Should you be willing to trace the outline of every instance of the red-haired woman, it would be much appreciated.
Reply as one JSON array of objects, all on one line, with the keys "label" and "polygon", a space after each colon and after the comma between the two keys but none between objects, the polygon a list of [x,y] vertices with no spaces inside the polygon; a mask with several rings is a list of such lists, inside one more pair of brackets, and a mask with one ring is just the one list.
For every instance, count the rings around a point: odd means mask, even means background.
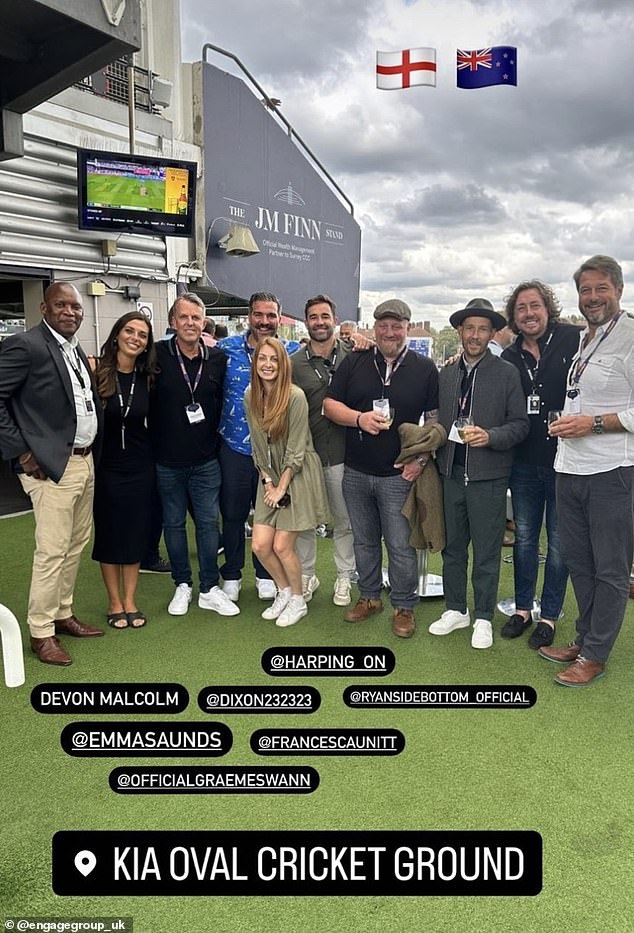
[{"label": "red-haired woman", "polygon": [[266,337],[258,342],[253,356],[250,387],[245,397],[245,409],[250,429],[253,457],[262,481],[257,495],[252,536],[252,548],[277,585],[277,595],[272,605],[261,614],[264,619],[276,619],[276,625],[283,627],[295,624],[308,612],[302,593],[301,566],[295,550],[297,532],[311,529],[329,520],[327,500],[320,459],[314,449],[308,421],[308,405],[303,391],[291,383],[291,367],[285,348],[277,339]]}]

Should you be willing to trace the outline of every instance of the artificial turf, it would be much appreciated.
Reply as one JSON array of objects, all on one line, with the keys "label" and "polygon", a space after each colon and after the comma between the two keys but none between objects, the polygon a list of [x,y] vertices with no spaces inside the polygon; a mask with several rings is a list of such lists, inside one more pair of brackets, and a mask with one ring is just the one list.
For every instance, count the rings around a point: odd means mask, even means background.
[{"label": "artificial turf", "polygon": [[[420,600],[417,635],[405,642],[390,634],[390,607],[361,626],[348,625],[331,601],[334,576],[329,540],[319,540],[317,573],[321,581],[305,620],[283,631],[259,617],[264,604],[255,597],[252,570],[246,571],[237,618],[222,618],[193,604],[185,618],[169,618],[165,608],[173,590],[169,577],[143,574],[139,587],[139,605],[151,620],[141,631],[107,631],[104,639],[63,639],[75,662],[67,669],[44,666],[26,652],[26,685],[12,690],[0,685],[2,752],[0,768],[3,808],[0,860],[0,917],[133,917],[136,933],[204,933],[278,933],[282,929],[343,933],[347,931],[503,931],[507,933],[560,930],[624,933],[634,929],[634,749],[633,706],[634,614],[630,606],[605,677],[587,689],[565,689],[552,683],[557,669],[528,648],[526,636],[511,642],[500,639],[501,614],[494,621],[495,643],[490,651],[471,650],[468,629],[440,638],[429,635],[426,627],[445,609],[442,599]],[[58,897],[51,889],[51,837],[59,830],[89,830],[444,830],[531,829],[543,835],[543,891],[535,897]],[[233,731],[233,747],[226,757],[213,759],[72,758],[60,748],[61,728],[82,716],[37,714],[30,705],[30,691],[36,683],[179,682],[190,692],[189,708],[168,721],[210,721],[195,702],[199,689],[216,684],[311,684],[321,692],[321,707],[314,715],[218,715]],[[535,707],[521,710],[352,710],[343,705],[342,690],[352,682],[376,686],[377,678],[270,678],[259,663],[264,650],[274,645],[387,646],[396,654],[396,670],[380,684],[527,684],[538,692]],[[311,765],[321,773],[319,790],[309,795],[202,795],[122,796],[110,791],[109,770],[124,765],[126,764]],[[406,749],[397,757],[260,758],[251,751],[248,738],[256,728],[389,726],[405,734]],[[0,520],[0,600],[24,620],[32,549],[32,516]],[[86,550],[78,580],[75,611],[82,620],[104,622],[105,597],[98,570]],[[556,641],[563,644],[573,638],[574,601],[570,587]],[[503,562],[500,595],[512,595],[512,567]],[[429,569],[439,572],[439,556],[433,556]],[[113,721],[133,716],[98,716]]]}]

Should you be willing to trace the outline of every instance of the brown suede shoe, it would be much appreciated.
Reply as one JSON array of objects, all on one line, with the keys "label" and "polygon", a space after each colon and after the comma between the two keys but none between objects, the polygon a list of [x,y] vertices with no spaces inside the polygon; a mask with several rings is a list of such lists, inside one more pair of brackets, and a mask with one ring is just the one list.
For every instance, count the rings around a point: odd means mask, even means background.
[{"label": "brown suede shoe", "polygon": [[61,646],[55,635],[43,638],[37,638],[31,637],[31,649],[37,656],[41,662],[61,666],[67,666],[72,663],[72,659]]},{"label": "brown suede shoe", "polygon": [[372,615],[383,611],[383,605],[380,599],[372,599],[360,597],[354,607],[346,611],[344,615],[345,621],[354,623],[364,621]]},{"label": "brown suede shoe", "polygon": [[398,608],[394,610],[392,625],[392,631],[397,637],[408,638],[414,634],[416,627],[416,623],[413,611],[405,608]]},{"label": "brown suede shoe", "polygon": [[586,686],[603,675],[605,670],[605,664],[593,661],[580,656],[576,660],[576,661],[554,678],[555,682],[561,685],[572,687],[581,687]]},{"label": "brown suede shoe", "polygon": [[552,647],[540,647],[537,654],[546,659],[558,663],[569,663],[575,661],[579,655],[581,650],[580,646],[573,642],[566,646],[558,648]]},{"label": "brown suede shoe", "polygon": [[89,637],[96,637],[105,635],[103,630],[86,624],[81,622],[72,614],[69,618],[54,621],[56,634],[65,634],[80,638]]}]

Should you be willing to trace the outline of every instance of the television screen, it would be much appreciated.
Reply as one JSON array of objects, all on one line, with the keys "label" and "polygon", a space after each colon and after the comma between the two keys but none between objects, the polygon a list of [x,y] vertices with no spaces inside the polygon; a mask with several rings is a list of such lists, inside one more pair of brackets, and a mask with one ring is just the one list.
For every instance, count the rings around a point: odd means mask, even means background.
[{"label": "television screen", "polygon": [[113,152],[77,149],[78,188],[78,225],[80,229],[114,232],[155,234],[164,236],[191,237],[193,229],[197,164],[168,158],[160,158]]}]

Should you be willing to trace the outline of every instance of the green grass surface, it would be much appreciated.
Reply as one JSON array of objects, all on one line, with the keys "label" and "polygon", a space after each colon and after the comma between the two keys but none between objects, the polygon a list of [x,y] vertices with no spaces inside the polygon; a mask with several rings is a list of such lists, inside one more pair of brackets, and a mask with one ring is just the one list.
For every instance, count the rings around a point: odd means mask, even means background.
[{"label": "green grass surface", "polygon": [[[117,207],[129,207],[141,210],[165,211],[165,181],[121,176],[106,175],[90,172],[88,176],[87,196],[89,204],[103,205]],[[141,189],[145,190],[145,195],[141,194]]]},{"label": "green grass surface", "polygon": [[[27,685],[12,691],[0,685],[2,752],[0,767],[3,809],[0,857],[0,915],[82,917],[114,915],[134,917],[136,933],[277,932],[282,929],[336,933],[347,931],[503,931],[507,933],[564,930],[621,933],[634,929],[634,688],[633,683],[634,617],[630,606],[606,676],[587,690],[563,689],[552,682],[558,667],[537,657],[523,638],[510,642],[498,637],[503,617],[495,616],[495,644],[490,651],[472,651],[467,629],[436,639],[425,630],[444,608],[442,600],[420,601],[416,637],[404,642],[391,635],[389,610],[358,627],[342,623],[342,610],[332,606],[331,541],[319,541],[318,575],[322,582],[302,623],[284,631],[262,620],[249,571],[240,597],[241,616],[226,619],[192,606],[186,618],[172,619],[164,611],[173,590],[169,578],[142,575],[138,602],[151,621],[142,631],[107,632],[98,642],[63,638],[75,661],[67,670],[40,664],[30,652],[26,656]],[[533,829],[544,839],[544,887],[537,897],[421,897],[311,898],[207,897],[107,898],[57,897],[51,890],[50,839],[60,829],[199,830],[388,829],[392,830]],[[321,773],[320,789],[307,796],[120,796],[108,789],[108,771],[125,764],[179,764],[179,759],[79,759],[65,755],[58,738],[63,725],[82,717],[37,714],[30,706],[30,691],[37,682],[152,681],[180,681],[190,693],[190,708],[170,720],[210,721],[196,706],[197,691],[210,684],[313,684],[322,694],[322,708],[312,716],[228,715],[220,718],[234,731],[234,747],[225,758],[181,762],[238,765],[309,764]],[[538,702],[531,710],[349,710],[340,697],[348,683],[364,683],[361,678],[268,678],[261,669],[261,652],[273,645],[319,645],[386,645],[396,653],[397,666],[390,678],[366,679],[366,684],[529,684],[537,690]],[[259,758],[248,747],[252,730],[265,727],[366,726],[398,727],[406,735],[406,749],[395,758]],[[24,619],[32,549],[32,517],[0,520],[1,600]],[[77,589],[76,612],[86,622],[103,622],[105,602],[99,571],[85,552]],[[557,641],[565,643],[573,636],[574,600],[569,591]],[[502,564],[501,595],[512,593],[512,567]],[[432,557],[430,570],[439,571],[439,557]]]}]

